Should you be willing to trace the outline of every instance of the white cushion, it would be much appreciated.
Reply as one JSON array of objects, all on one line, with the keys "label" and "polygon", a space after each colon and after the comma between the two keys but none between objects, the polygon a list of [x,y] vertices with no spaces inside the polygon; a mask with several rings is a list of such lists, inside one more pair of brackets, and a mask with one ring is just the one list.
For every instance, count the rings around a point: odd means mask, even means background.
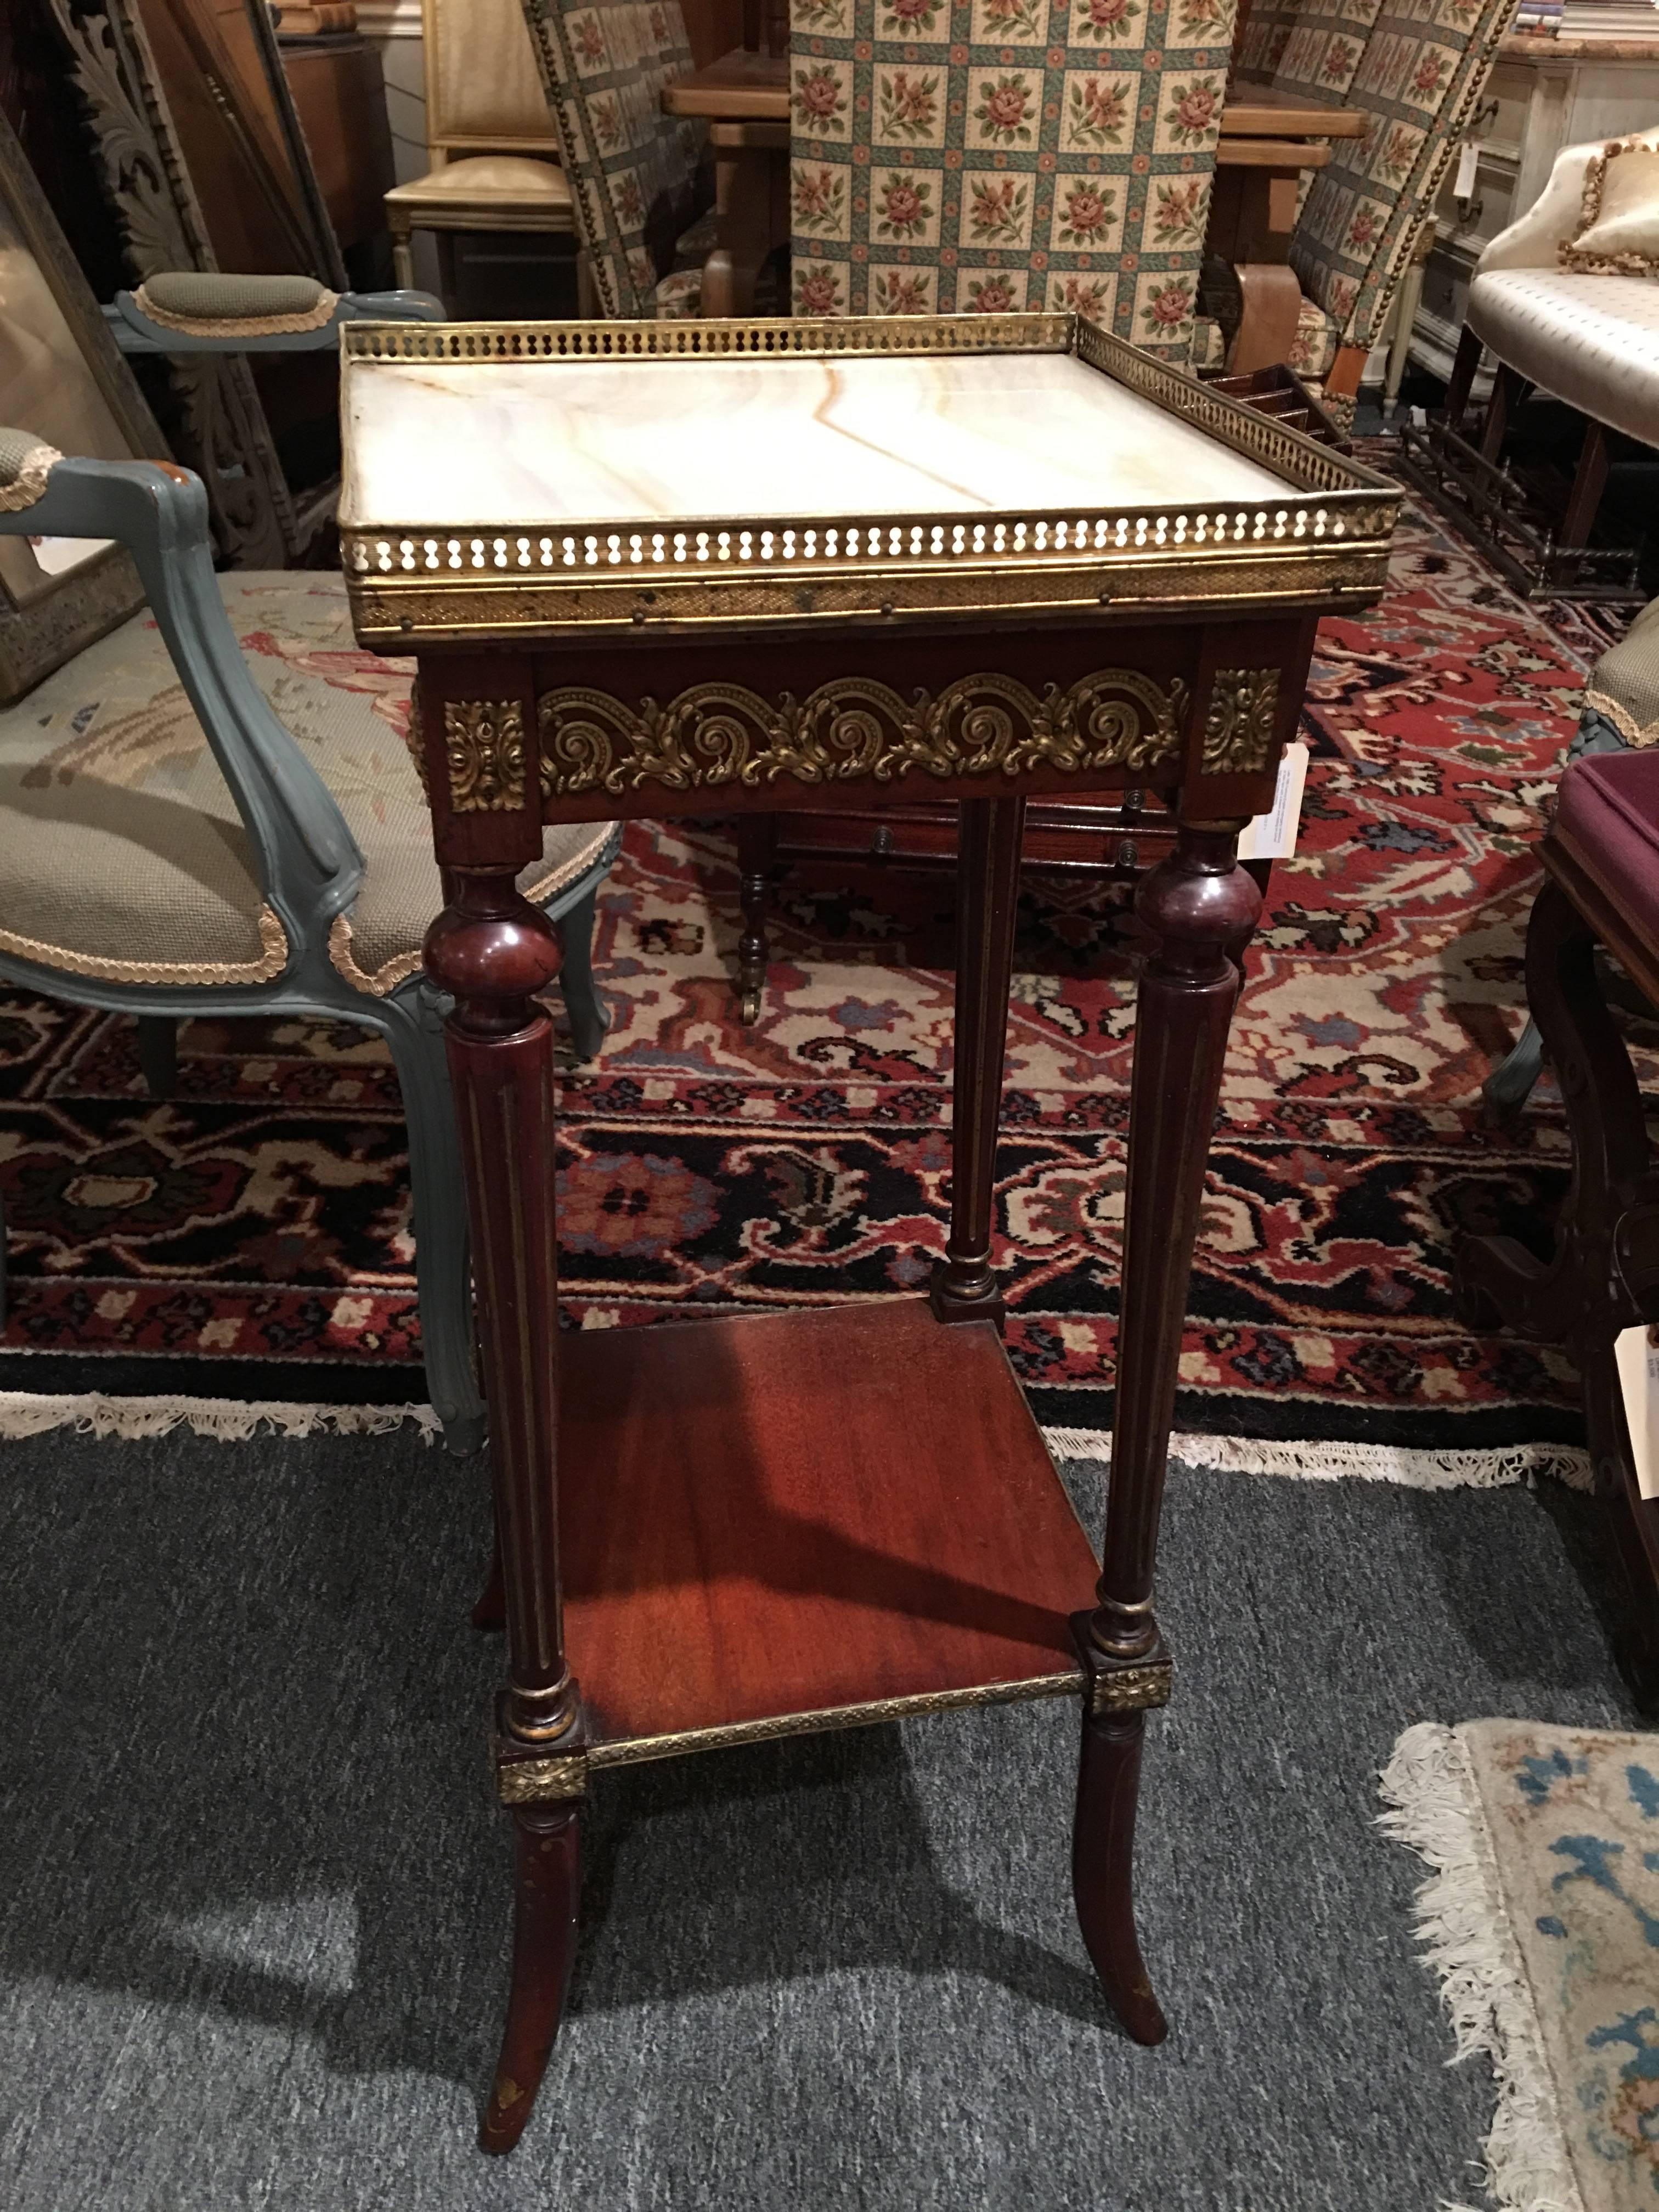
[{"label": "white cushion", "polygon": [[466,208],[489,213],[498,208],[544,209],[550,214],[570,210],[571,193],[568,179],[556,161],[502,155],[485,155],[450,162],[384,195],[388,205],[428,210],[436,208]]},{"label": "white cushion", "polygon": [[1640,276],[1574,274],[1536,267],[1477,272],[1468,295],[1467,319],[1470,328],[1504,362],[1538,386],[1608,427],[1659,447],[1659,281]]}]

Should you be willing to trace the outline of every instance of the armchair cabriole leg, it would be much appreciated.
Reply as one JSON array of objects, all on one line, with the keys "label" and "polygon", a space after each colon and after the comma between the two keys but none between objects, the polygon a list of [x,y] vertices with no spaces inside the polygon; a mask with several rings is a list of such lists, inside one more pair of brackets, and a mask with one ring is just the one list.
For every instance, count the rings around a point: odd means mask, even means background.
[{"label": "armchair cabriole leg", "polygon": [[480,2131],[485,2150],[510,2150],[522,2132],[558,2028],[574,1947],[580,1887],[577,1811],[585,1762],[580,1698],[563,1654],[556,1489],[558,1398],[553,1025],[533,998],[558,975],[561,949],[553,923],[517,892],[512,866],[450,871],[451,902],[427,936],[426,967],[434,982],[454,998],[447,1035],[467,1188],[489,1407],[495,1515],[501,1539],[508,1680],[496,1706],[495,1754],[501,1795],[514,1814],[517,1868],[513,1975],[500,2063]]},{"label": "armchair cabriole leg", "polygon": [[991,1258],[995,1164],[1025,802],[1023,799],[963,801],[959,808],[957,946],[955,1006],[951,1223],[945,1260],[935,1266],[929,1290],[933,1312],[943,1322],[990,1318],[1001,1326],[1004,1308]]},{"label": "armchair cabriole leg", "polygon": [[1236,960],[1260,915],[1261,892],[1235,858],[1238,823],[1182,823],[1175,852],[1140,882],[1136,915],[1158,943],[1142,975],[1138,993],[1111,1479],[1096,1609],[1073,1618],[1086,1680],[1073,1854],[1074,1895],[1084,1940],[1110,2002],[1134,2040],[1155,2044],[1167,2031],[1140,1957],[1133,1911],[1133,1848],[1145,1711],[1168,1700],[1171,1663],[1153,1611],[1153,1567],[1190,1272],[1231,1017],[1240,984]]}]

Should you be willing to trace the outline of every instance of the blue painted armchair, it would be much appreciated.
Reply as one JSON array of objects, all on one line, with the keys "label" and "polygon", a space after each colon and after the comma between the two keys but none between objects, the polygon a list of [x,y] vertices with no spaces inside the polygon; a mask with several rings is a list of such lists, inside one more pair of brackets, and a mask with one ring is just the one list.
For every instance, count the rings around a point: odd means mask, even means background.
[{"label": "blue painted armchair", "polygon": [[[353,1022],[385,1036],[397,1066],[408,1119],[419,1303],[429,1394],[452,1450],[476,1449],[485,1422],[474,1372],[464,1206],[438,999],[421,972],[421,938],[443,902],[418,775],[404,736],[413,681],[407,671],[356,648],[338,574],[213,571],[205,493],[198,477],[168,465],[63,458],[26,432],[0,431],[0,533],[116,540],[130,550],[149,604],[0,711],[0,975],[60,1000],[138,1014],[151,1082],[164,1070],[178,1017],[305,1013]],[[567,953],[562,981],[577,1054],[596,1052],[605,1026],[589,965],[595,894],[620,842],[616,824],[549,830],[540,860],[522,873],[520,887],[562,923]]]}]

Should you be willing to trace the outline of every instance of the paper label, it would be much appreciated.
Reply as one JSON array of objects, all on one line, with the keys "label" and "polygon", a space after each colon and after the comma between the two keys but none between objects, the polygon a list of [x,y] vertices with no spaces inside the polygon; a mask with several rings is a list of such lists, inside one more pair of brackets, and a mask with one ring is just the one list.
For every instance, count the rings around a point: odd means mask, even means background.
[{"label": "paper label", "polygon": [[1476,186],[1482,141],[1469,138],[1461,144],[1453,191],[1455,198],[1468,200],[1473,197]]},{"label": "paper label", "polygon": [[30,536],[27,541],[38,565],[46,574],[57,578],[100,555],[112,544],[112,540],[49,536]]},{"label": "paper label", "polygon": [[1277,860],[1289,857],[1295,852],[1309,757],[1307,743],[1297,739],[1287,746],[1280,762],[1273,806],[1268,811],[1254,818],[1241,835],[1237,848],[1239,859]]},{"label": "paper label", "polygon": [[1615,1355],[1639,1495],[1645,1500],[1659,1497],[1659,1327],[1635,1327],[1621,1331],[1615,1340]]}]

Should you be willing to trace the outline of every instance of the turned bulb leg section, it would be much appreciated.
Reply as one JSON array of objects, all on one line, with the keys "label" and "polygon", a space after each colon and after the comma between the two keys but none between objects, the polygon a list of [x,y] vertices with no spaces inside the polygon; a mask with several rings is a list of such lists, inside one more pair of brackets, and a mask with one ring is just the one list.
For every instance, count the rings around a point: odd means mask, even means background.
[{"label": "turned bulb leg section", "polygon": [[580,1819],[575,1804],[521,1807],[514,1813],[515,1905],[510,1998],[495,2081],[480,2130],[480,2147],[489,2153],[502,2154],[514,2148],[528,2119],[559,2029],[576,1947],[580,1901]]},{"label": "turned bulb leg section", "polygon": [[1137,2041],[1156,2043],[1166,2031],[1140,1957],[1132,1911],[1133,1832],[1146,1710],[1168,1702],[1172,1670],[1152,1604],[1157,1540],[1193,1254],[1231,1018],[1240,978],[1229,950],[1246,944],[1260,910],[1260,890],[1236,861],[1236,823],[1181,823],[1176,852],[1141,881],[1136,913],[1158,946],[1139,981],[1131,1104],[1112,1461],[1102,1568],[1094,1612],[1075,1614],[1071,1624],[1085,1674],[1085,1716],[1073,1856],[1075,1896],[1085,1942],[1112,2006]]},{"label": "turned bulb leg section", "polygon": [[1097,1718],[1084,1711],[1073,1855],[1073,1896],[1084,1942],[1108,2000],[1132,2039],[1144,2045],[1155,2045],[1167,2035],[1167,2024],[1153,1993],[1139,1948],[1133,1905],[1133,1845],[1145,1719],[1140,1711]]},{"label": "turned bulb leg section", "polygon": [[931,1309],[940,1322],[1003,1319],[1004,1306],[991,1256],[995,1169],[1024,809],[1024,799],[964,800],[959,807],[957,941],[955,996],[951,1222],[945,1260],[935,1267],[930,1285]]}]

